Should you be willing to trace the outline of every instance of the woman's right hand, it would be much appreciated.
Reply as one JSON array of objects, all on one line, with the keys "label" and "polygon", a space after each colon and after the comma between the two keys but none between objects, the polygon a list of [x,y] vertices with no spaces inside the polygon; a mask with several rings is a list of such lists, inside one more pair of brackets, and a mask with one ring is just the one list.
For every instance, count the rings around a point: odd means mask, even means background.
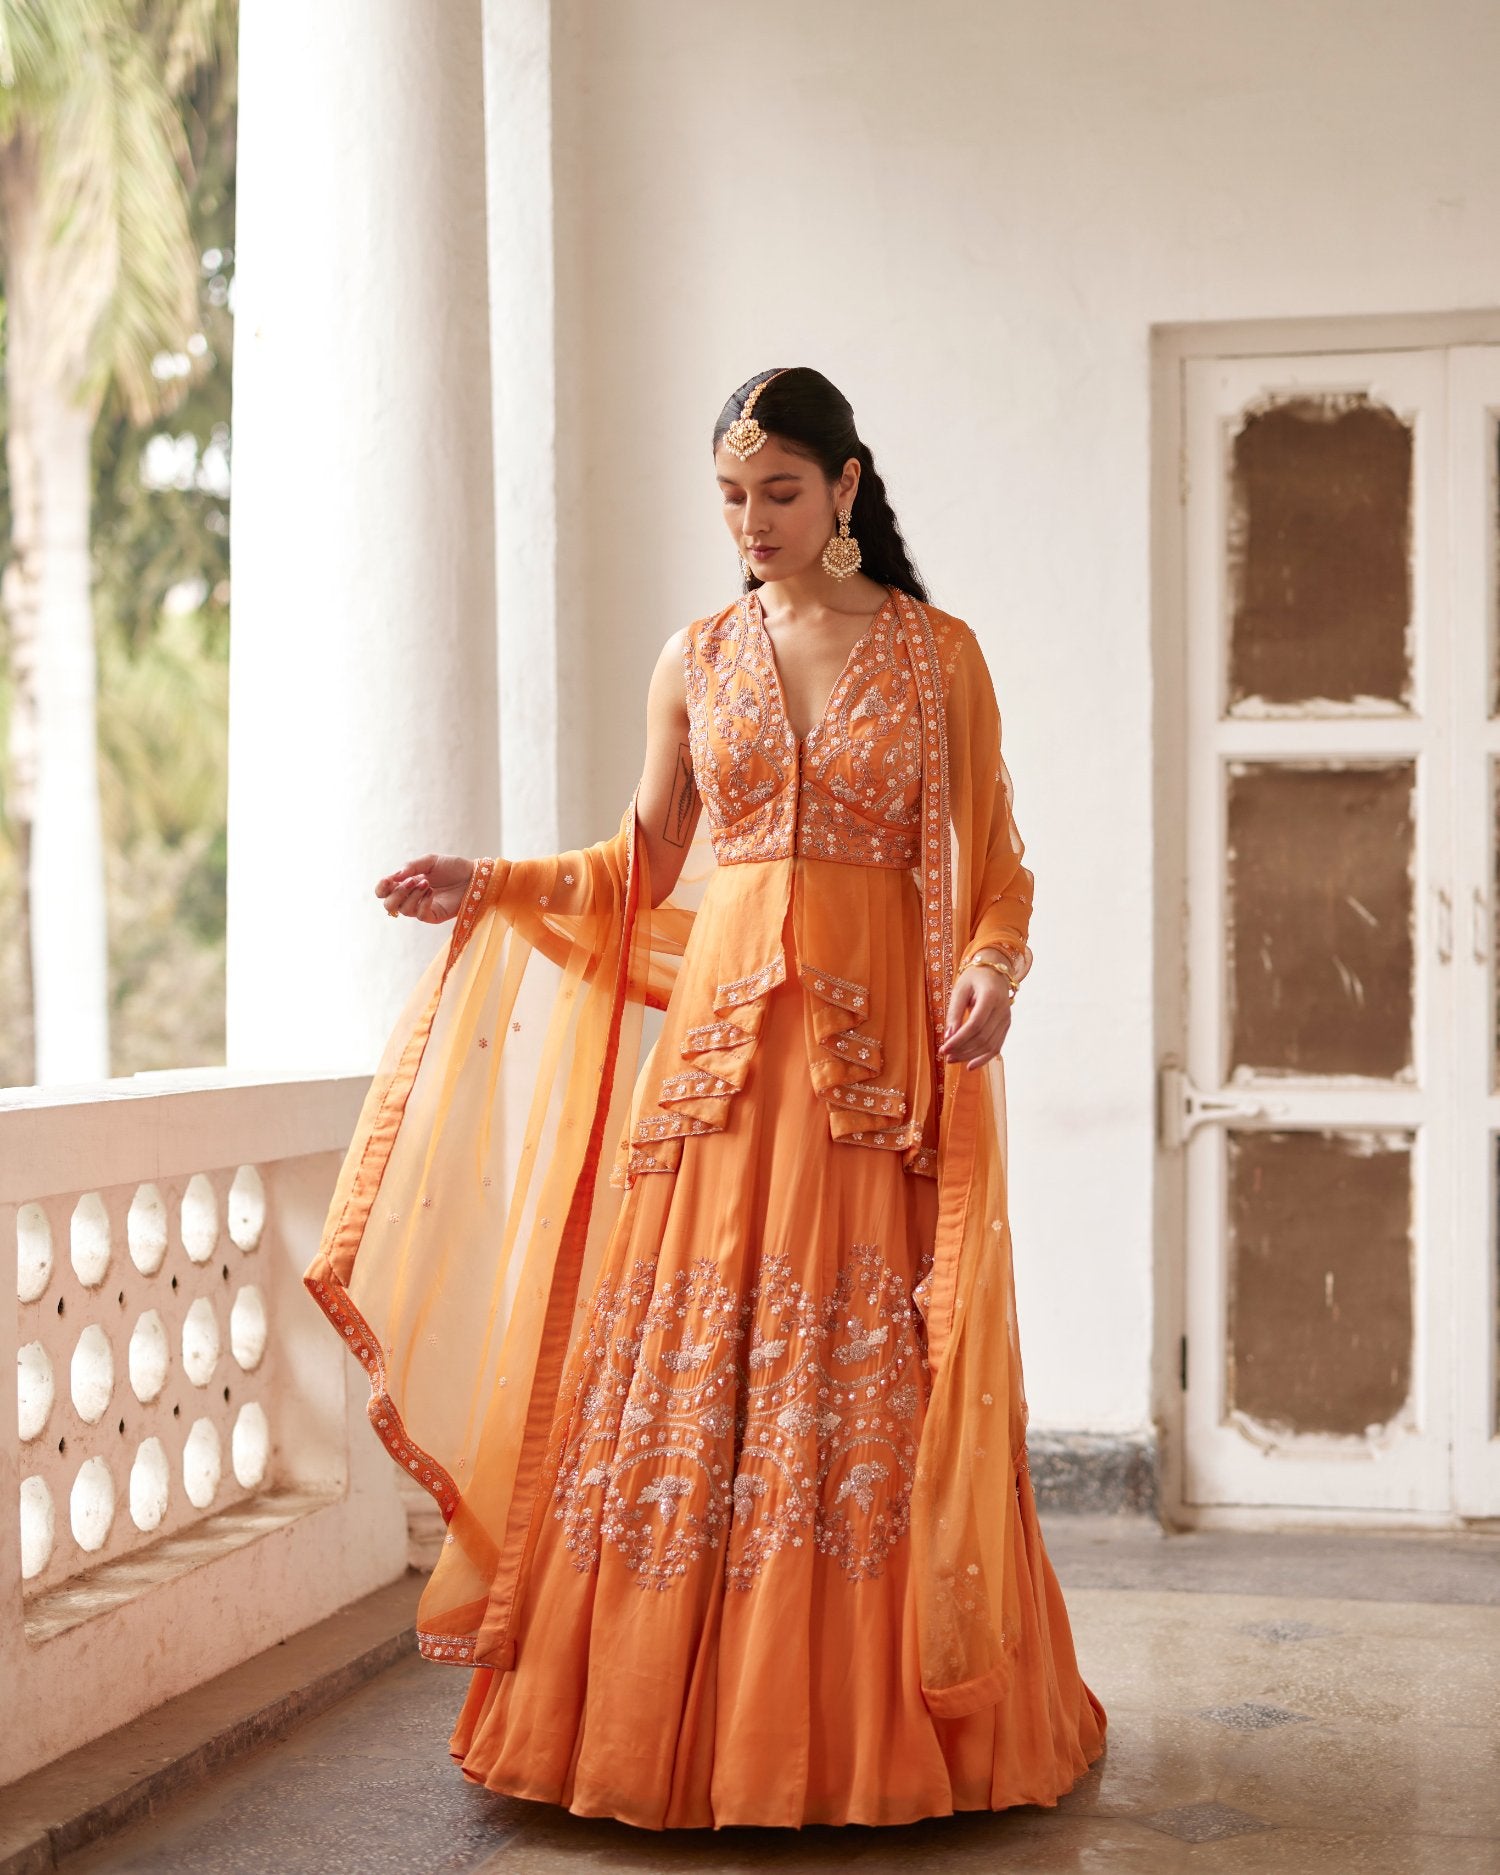
[{"label": "woman's right hand", "polygon": [[468,888],[475,862],[464,857],[429,854],[410,862],[377,882],[375,890],[389,916],[407,915],[435,925],[454,918]]}]

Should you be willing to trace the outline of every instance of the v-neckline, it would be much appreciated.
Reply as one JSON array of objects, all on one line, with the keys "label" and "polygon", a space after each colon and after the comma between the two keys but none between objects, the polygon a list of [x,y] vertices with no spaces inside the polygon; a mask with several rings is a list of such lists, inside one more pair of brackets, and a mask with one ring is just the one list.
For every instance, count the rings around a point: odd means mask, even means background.
[{"label": "v-neckline", "polygon": [[747,609],[760,633],[774,684],[783,724],[799,750],[803,748],[823,727],[835,700],[849,675],[856,657],[879,628],[894,600],[893,590],[888,586],[885,599],[860,637],[850,649],[820,712],[806,735],[797,736],[791,721],[774,643],[765,619],[764,610],[757,589],[746,595]]}]

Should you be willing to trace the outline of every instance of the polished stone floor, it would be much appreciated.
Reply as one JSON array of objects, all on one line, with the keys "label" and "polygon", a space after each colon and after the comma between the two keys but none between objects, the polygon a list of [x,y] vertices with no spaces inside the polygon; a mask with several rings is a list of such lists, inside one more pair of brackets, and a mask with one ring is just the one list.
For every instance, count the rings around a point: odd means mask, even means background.
[{"label": "polished stone floor", "polygon": [[466,1783],[446,1755],[446,1739],[467,1675],[408,1657],[281,1742],[265,1747],[149,1819],[62,1863],[66,1873],[160,1871],[165,1875],[433,1875],[442,1871],[776,1871],[1096,1871],[1100,1874],[1500,1875],[1500,1538],[1207,1533],[1167,1539],[1149,1523],[1051,1517],[1043,1527],[1069,1602],[1081,1664],[1111,1718],[1107,1755],[1055,1810],[1027,1808],[893,1829],[649,1833],[495,1796]]}]

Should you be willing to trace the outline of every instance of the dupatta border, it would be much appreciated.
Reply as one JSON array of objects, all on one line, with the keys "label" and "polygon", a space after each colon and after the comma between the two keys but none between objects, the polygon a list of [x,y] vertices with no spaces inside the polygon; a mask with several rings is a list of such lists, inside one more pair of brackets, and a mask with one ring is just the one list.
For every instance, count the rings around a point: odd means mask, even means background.
[{"label": "dupatta border", "polygon": [[[361,1240],[429,1040],[438,1005],[451,968],[472,934],[494,870],[493,858],[477,860],[440,977],[380,1100],[338,1223],[328,1240],[330,1249],[355,1251]],[[335,1268],[329,1249],[322,1248],[302,1280],[306,1289],[367,1372],[370,1388],[364,1411],[392,1460],[433,1496],[447,1525],[457,1511],[462,1493],[449,1472],[410,1436],[389,1392],[382,1346]],[[473,1661],[473,1641],[465,1637],[429,1633],[417,1627],[418,1650],[426,1657],[453,1662]]]},{"label": "dupatta border", "polygon": [[[922,881],[924,962],[934,1043],[942,1035],[952,990],[954,958],[951,791],[945,699],[936,634],[925,606],[898,592],[898,601],[918,680],[925,753],[922,799]],[[939,1196],[926,1315],[930,1372],[936,1378],[950,1334],[957,1300],[958,1273],[972,1185],[978,1130],[978,1088],[972,1075],[940,1061],[933,1092],[938,1141],[936,1160]],[[949,1071],[957,1073],[952,1101],[947,1099]],[[973,806],[970,802],[965,825],[972,822]]]},{"label": "dupatta border", "polygon": [[[951,987],[953,951],[952,869],[950,847],[950,790],[946,724],[940,658],[934,630],[925,608],[898,589],[897,600],[915,670],[923,724],[922,842],[921,857],[925,967],[930,1015],[935,1038],[942,1034]],[[936,1078],[933,1095],[940,1124],[946,1070]]]}]

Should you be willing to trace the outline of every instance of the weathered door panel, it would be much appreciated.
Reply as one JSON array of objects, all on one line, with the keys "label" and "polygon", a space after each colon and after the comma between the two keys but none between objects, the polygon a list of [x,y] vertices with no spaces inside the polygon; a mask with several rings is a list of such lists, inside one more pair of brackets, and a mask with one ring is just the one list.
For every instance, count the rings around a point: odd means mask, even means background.
[{"label": "weathered door panel", "polygon": [[1184,368],[1187,762],[1188,1017],[1183,1071],[1163,1084],[1164,1115],[1181,1136],[1187,1171],[1185,1494],[1189,1503],[1440,1515],[1451,1503],[1453,1270],[1452,973],[1439,959],[1443,899],[1453,868],[1452,709],[1446,356],[1439,351],[1189,361]]}]

